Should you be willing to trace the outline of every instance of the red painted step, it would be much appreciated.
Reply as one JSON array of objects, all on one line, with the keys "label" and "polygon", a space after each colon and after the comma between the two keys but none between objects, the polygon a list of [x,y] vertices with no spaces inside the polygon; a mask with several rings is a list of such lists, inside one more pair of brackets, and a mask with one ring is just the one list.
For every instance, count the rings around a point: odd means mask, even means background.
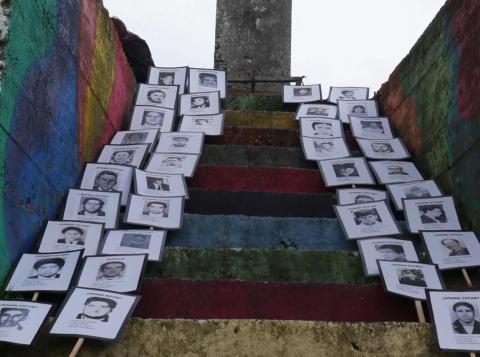
[{"label": "red painted step", "polygon": [[201,281],[170,279],[144,279],[141,291],[142,298],[134,315],[144,318],[224,319],[268,319],[354,322],[417,321],[413,301],[402,297],[386,294],[380,285],[347,285],[291,283],[270,283],[227,281]]},{"label": "red painted step", "polygon": [[188,186],[194,188],[201,188],[225,190],[243,190],[258,191],[291,192],[318,193],[334,190],[325,188],[319,171],[310,169],[282,168],[253,167],[239,166],[230,166],[200,165],[196,170],[194,178],[188,181]]}]

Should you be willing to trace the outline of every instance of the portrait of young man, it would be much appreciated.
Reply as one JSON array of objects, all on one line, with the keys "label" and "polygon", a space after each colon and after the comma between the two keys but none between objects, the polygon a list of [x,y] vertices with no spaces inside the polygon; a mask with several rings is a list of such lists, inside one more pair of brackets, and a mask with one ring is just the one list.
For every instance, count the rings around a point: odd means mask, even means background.
[{"label": "portrait of young man", "polygon": [[419,205],[418,208],[420,215],[420,219],[422,224],[439,223],[446,223],[447,219],[442,205]]},{"label": "portrait of young man", "polygon": [[124,234],[121,239],[120,246],[124,247],[142,249],[147,249],[149,248],[151,236],[146,234],[134,233],[136,234],[131,234],[127,233],[129,234]]},{"label": "portrait of young man", "polygon": [[346,163],[342,164],[332,164],[336,177],[359,177],[359,174],[356,168],[354,163]]},{"label": "portrait of young man", "polygon": [[120,261],[110,261],[102,264],[99,269],[96,279],[97,281],[116,280],[122,279],[125,273],[126,267],[125,263]]},{"label": "portrait of young man", "polygon": [[87,197],[82,200],[81,206],[81,210],[78,213],[78,215],[85,216],[97,216],[95,217],[101,216],[105,216],[105,212],[102,209],[105,203],[102,199],[95,197]]},{"label": "portrait of young man", "polygon": [[404,248],[401,245],[397,244],[382,244],[375,247],[376,251],[377,251],[381,258],[380,259],[392,261],[405,261],[407,260],[405,254]]},{"label": "portrait of young man", "polygon": [[353,212],[354,218],[354,220],[357,226],[361,226],[370,227],[382,222],[382,221],[376,209],[368,209],[366,210],[360,210]]},{"label": "portrait of young man", "polygon": [[23,326],[20,324],[26,320],[29,314],[29,309],[25,308],[6,307],[0,309],[0,328],[14,329],[18,331],[23,330]]},{"label": "portrait of young man", "polygon": [[332,137],[333,135],[332,129],[332,125],[331,123],[323,122],[312,122],[312,128],[314,132],[313,135],[315,136]]},{"label": "portrait of young man", "polygon": [[62,235],[62,237],[57,240],[57,243],[69,244],[74,245],[82,245],[82,247],[85,243],[85,234],[84,230],[78,227],[74,226],[70,226],[70,227],[63,228],[61,231]]},{"label": "portrait of young man", "polygon": [[84,304],[83,311],[76,316],[76,319],[84,319],[97,321],[102,322],[108,322],[109,318],[109,315],[118,304],[113,300],[108,298],[98,297],[90,297],[85,300]]},{"label": "portrait of young man", "polygon": [[33,266],[33,270],[35,270],[36,274],[28,277],[30,279],[56,279],[60,278],[61,274],[61,270],[65,264],[65,260],[61,258],[44,258],[46,259],[41,259],[35,262]]},{"label": "portrait of young man", "polygon": [[146,179],[147,184],[147,188],[154,190],[165,191],[170,191],[170,187],[167,181],[162,178],[153,177],[147,176]]},{"label": "portrait of young man", "polygon": [[414,286],[419,287],[427,287],[424,276],[422,270],[418,269],[400,269],[398,273],[399,283],[402,284]]},{"label": "portrait of young man", "polygon": [[203,108],[209,108],[210,106],[209,100],[208,96],[192,96],[191,99],[191,107],[192,109]]},{"label": "portrait of young man", "polygon": [[148,134],[149,133],[141,132],[136,132],[132,133],[126,133],[123,138],[121,142],[121,144],[130,145],[140,144],[144,143],[147,138]]},{"label": "portrait of young man", "polygon": [[216,74],[210,73],[200,73],[199,76],[199,86],[201,86],[211,88],[217,88],[217,78]]},{"label": "portrait of young man", "polygon": [[153,218],[155,217],[164,218],[168,217],[167,206],[168,205],[164,202],[158,201],[151,201],[146,204],[146,209],[143,213],[143,215],[145,215],[149,216]]},{"label": "portrait of young man", "polygon": [[165,114],[161,112],[153,111],[145,111],[143,114],[142,118],[141,125],[144,126],[151,128],[157,128],[162,127]]},{"label": "portrait of young man", "polygon": [[449,250],[449,252],[448,256],[463,256],[470,255],[470,253],[468,249],[464,246],[464,243],[457,239],[451,238],[445,238],[440,241],[443,246]]},{"label": "portrait of young man", "polygon": [[111,192],[115,191],[118,177],[118,174],[112,171],[108,170],[102,170],[96,175],[94,183],[93,190]]}]

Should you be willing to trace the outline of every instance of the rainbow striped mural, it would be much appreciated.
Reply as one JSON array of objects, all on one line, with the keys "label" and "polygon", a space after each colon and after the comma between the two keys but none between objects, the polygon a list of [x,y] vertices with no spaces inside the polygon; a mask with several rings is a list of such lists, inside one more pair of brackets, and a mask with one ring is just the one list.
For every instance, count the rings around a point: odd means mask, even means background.
[{"label": "rainbow striped mural", "polygon": [[75,186],[84,162],[94,158],[98,150],[127,119],[134,92],[135,82],[119,41],[111,25],[108,14],[100,0],[37,0],[12,2],[5,53],[7,66],[1,83],[0,102],[0,207],[0,281],[18,254],[30,248],[40,232],[45,220],[54,218],[60,208],[66,188]]}]

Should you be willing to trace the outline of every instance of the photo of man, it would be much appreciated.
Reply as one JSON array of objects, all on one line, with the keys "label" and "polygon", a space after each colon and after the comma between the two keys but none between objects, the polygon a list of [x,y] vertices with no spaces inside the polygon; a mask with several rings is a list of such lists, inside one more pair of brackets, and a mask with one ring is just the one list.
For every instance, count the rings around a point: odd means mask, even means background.
[{"label": "photo of man", "polygon": [[122,237],[121,239],[120,246],[123,247],[133,248],[140,249],[148,249],[150,244],[151,235],[146,234],[134,233],[125,233]]},{"label": "photo of man", "polygon": [[310,88],[293,88],[293,96],[297,97],[300,96],[311,96],[312,94],[312,89]]},{"label": "photo of man", "polygon": [[381,245],[376,245],[375,248],[381,258],[380,259],[399,262],[400,261],[407,261],[405,254],[404,248],[401,245],[397,244],[379,244]]},{"label": "photo of man", "polygon": [[159,75],[158,80],[158,84],[161,85],[174,85],[175,72],[160,72]]},{"label": "photo of man", "polygon": [[380,121],[360,121],[360,124],[363,132],[371,134],[383,134],[385,133],[382,122]]},{"label": "photo of man", "polygon": [[102,209],[105,203],[102,199],[95,197],[87,197],[82,200],[80,208],[78,215],[84,216],[97,217],[101,217],[105,216],[105,212]]},{"label": "photo of man", "polygon": [[163,121],[165,114],[166,113],[154,111],[145,111],[143,114],[141,124],[143,126],[151,128],[159,128],[163,126]]},{"label": "photo of man", "polygon": [[403,167],[398,165],[390,165],[388,166],[387,167],[387,175],[392,176],[409,176],[409,173],[405,172]]},{"label": "photo of man", "polygon": [[449,256],[463,256],[470,255],[469,250],[465,247],[464,243],[457,239],[450,238],[446,238],[441,240],[441,244],[450,251],[448,255]]},{"label": "photo of man", "polygon": [[35,270],[35,275],[29,276],[28,279],[56,279],[60,278],[61,274],[61,270],[65,264],[65,260],[61,258],[44,258],[46,259],[41,259],[35,262],[33,266],[33,270]]},{"label": "photo of man", "polygon": [[359,174],[355,166],[355,163],[343,163],[341,164],[332,164],[333,169],[337,178],[344,177],[359,177]]},{"label": "photo of man", "polygon": [[74,245],[79,245],[83,246],[85,243],[85,234],[84,230],[78,227],[74,226],[70,226],[70,227],[63,228],[61,231],[62,235],[62,237],[57,240],[57,243],[67,244]]},{"label": "photo of man", "polygon": [[189,141],[189,138],[185,136],[174,136],[173,138],[172,136],[170,147],[175,148],[185,148]]},{"label": "photo of man", "polygon": [[191,106],[189,106],[193,109],[204,108],[208,108],[210,107],[209,98],[208,96],[192,96],[191,99]]},{"label": "photo of man", "polygon": [[354,91],[350,90],[343,90],[342,89],[341,94],[338,98],[338,99],[347,100],[356,100],[357,98],[355,96]]},{"label": "photo of man", "polygon": [[332,128],[332,124],[327,122],[312,122],[312,128],[314,132],[313,134],[314,136],[331,137],[333,136]]},{"label": "photo of man", "polygon": [[126,165],[131,164],[135,151],[131,150],[121,150],[117,151],[114,151],[111,156],[109,163],[116,164],[121,164]]},{"label": "photo of man", "polygon": [[111,192],[115,191],[116,186],[117,182],[117,173],[114,172],[109,170],[101,170],[96,176],[94,182],[93,190]]},{"label": "photo of man", "polygon": [[472,303],[461,301],[453,304],[452,309],[455,315],[455,319],[452,324],[452,327],[455,334],[480,334],[480,322],[475,319],[475,309]]},{"label": "photo of man", "polygon": [[212,124],[212,119],[204,118],[197,118],[193,120],[194,125],[197,126],[203,127],[206,126],[211,126]]},{"label": "photo of man", "polygon": [[446,223],[447,219],[443,207],[440,203],[439,205],[419,205],[418,208],[420,216],[421,223],[425,224],[436,223]]},{"label": "photo of man", "polygon": [[392,145],[388,143],[371,143],[371,147],[374,152],[379,153],[393,153],[394,151]]},{"label": "photo of man", "polygon": [[185,159],[185,157],[172,156],[168,156],[170,157],[167,157],[161,162],[160,167],[164,167],[169,168],[167,167],[176,168],[182,168],[183,166],[183,162]]},{"label": "photo of man", "polygon": [[164,91],[157,89],[153,89],[155,90],[149,90],[147,93],[147,97],[148,101],[154,104],[161,104],[165,101],[166,97],[166,93]]},{"label": "photo of man", "polygon": [[397,269],[397,274],[399,281],[400,284],[408,285],[412,286],[421,287],[427,287],[427,286],[423,272],[421,269]]},{"label": "photo of man", "polygon": [[170,191],[170,187],[167,180],[163,178],[160,178],[147,176],[146,178],[147,186],[149,189],[163,191]]},{"label": "photo of man", "polygon": [[323,116],[327,117],[328,115],[328,108],[316,107],[308,107],[306,113],[307,115],[316,116]]},{"label": "photo of man", "polygon": [[149,216],[153,218],[164,218],[168,217],[168,208],[166,203],[165,202],[157,201],[151,201],[146,204],[146,208],[143,212],[143,215],[145,215]]},{"label": "photo of man", "polygon": [[148,134],[149,133],[143,132],[136,132],[132,133],[126,133],[123,138],[121,142],[121,144],[130,145],[140,144],[144,143],[147,138]]},{"label": "photo of man", "polygon": [[125,263],[120,261],[109,261],[101,265],[97,274],[96,280],[101,281],[118,280],[122,279],[125,273],[126,267]]},{"label": "photo of man", "polygon": [[217,78],[216,74],[212,73],[200,73],[199,76],[199,86],[201,86],[211,88],[217,88]]},{"label": "photo of man", "polygon": [[368,195],[362,194],[358,195],[357,195],[354,200],[354,203],[358,204],[359,203],[370,203],[375,201],[374,198]]},{"label": "photo of man", "polygon": [[109,318],[109,315],[118,304],[113,300],[108,298],[98,297],[90,297],[85,300],[83,309],[82,313],[81,313],[76,316],[76,319],[83,319],[96,321],[103,322],[108,322]]},{"label": "photo of man", "polygon": [[321,153],[330,153],[334,151],[334,143],[332,142],[323,142],[313,141],[315,151]]},{"label": "photo of man", "polygon": [[376,209],[372,208],[373,209],[367,209],[355,211],[353,212],[354,220],[357,226],[361,226],[370,227],[376,225],[382,221]]},{"label": "photo of man", "polygon": [[20,324],[26,320],[29,314],[29,309],[26,308],[6,307],[0,309],[0,328],[14,329],[18,331],[23,330],[23,326]]}]

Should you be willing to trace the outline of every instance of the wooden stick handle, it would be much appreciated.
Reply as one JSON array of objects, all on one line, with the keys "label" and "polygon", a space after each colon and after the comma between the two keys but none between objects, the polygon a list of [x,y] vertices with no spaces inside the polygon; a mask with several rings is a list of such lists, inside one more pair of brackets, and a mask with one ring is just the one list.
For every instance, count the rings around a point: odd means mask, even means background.
[{"label": "wooden stick handle", "polygon": [[35,292],[33,295],[32,300],[33,302],[37,301],[39,296],[39,292]]},{"label": "wooden stick handle", "polygon": [[426,321],[425,316],[422,305],[421,301],[417,300],[415,300],[415,306],[419,322],[421,323],[425,323]]},{"label": "wooden stick handle", "polygon": [[465,268],[462,268],[461,270],[465,280],[468,286],[468,287],[472,287],[473,286],[471,280],[467,271]]},{"label": "wooden stick handle", "polygon": [[76,357],[82,346],[85,340],[84,338],[79,338],[75,344],[72,350],[69,355],[69,357]]},{"label": "wooden stick handle", "polygon": [[470,353],[470,357],[476,357],[476,353],[472,352]]}]

